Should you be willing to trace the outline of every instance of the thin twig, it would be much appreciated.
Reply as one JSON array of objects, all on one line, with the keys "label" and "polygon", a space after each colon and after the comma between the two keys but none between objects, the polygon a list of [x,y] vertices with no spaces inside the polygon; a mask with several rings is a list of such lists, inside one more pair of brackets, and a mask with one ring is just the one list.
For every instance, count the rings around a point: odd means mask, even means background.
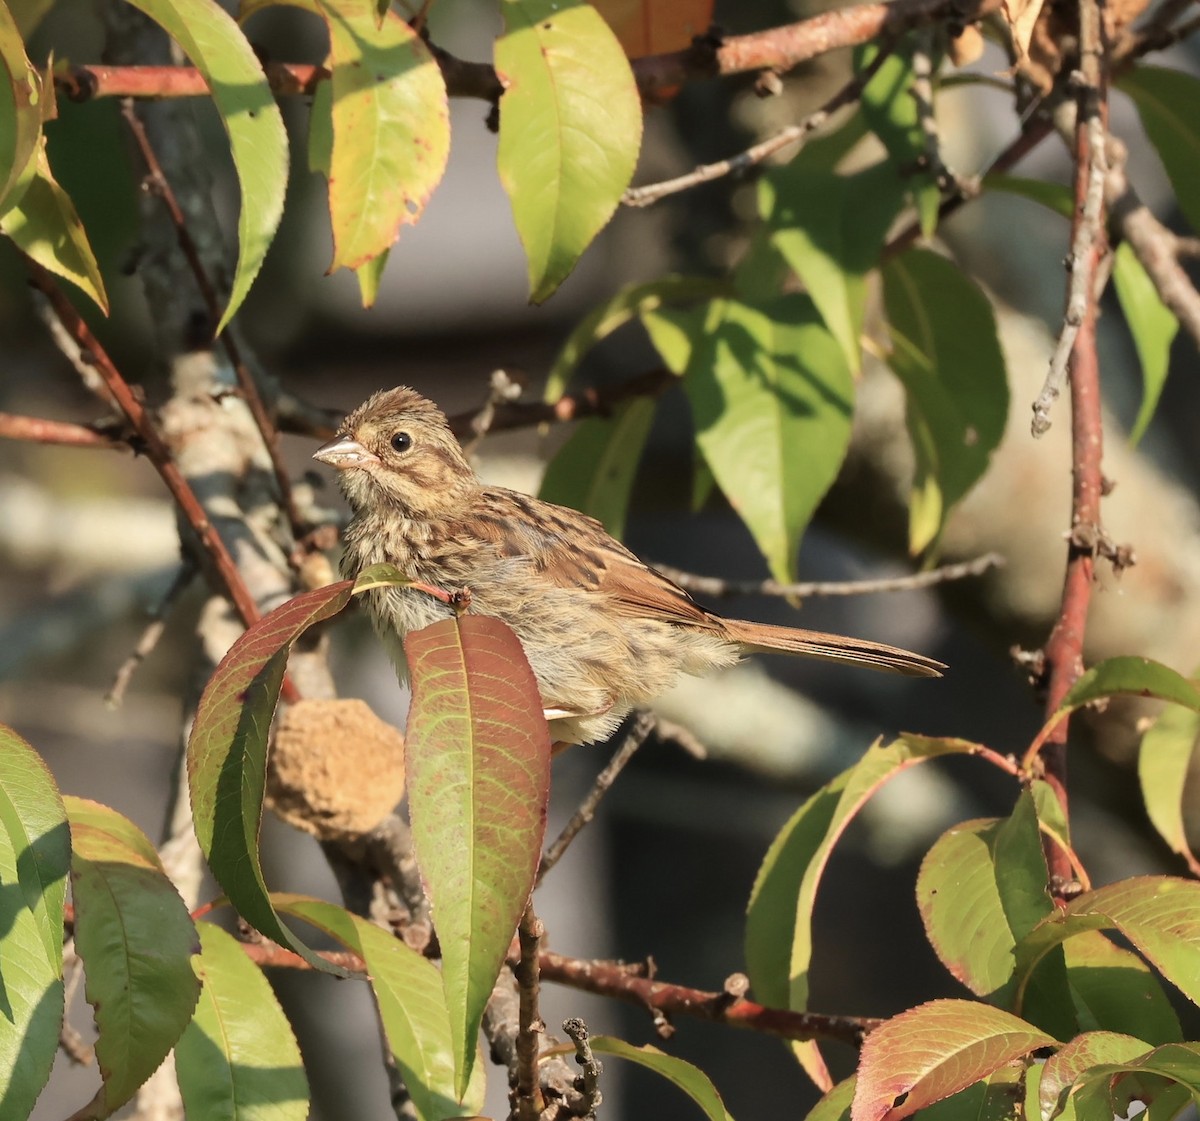
[{"label": "thin twig", "polygon": [[469,455],[476,453],[483,439],[491,431],[499,406],[515,404],[519,399],[523,389],[521,383],[505,370],[499,368],[493,371],[489,379],[489,389],[487,398],[470,423],[471,438],[463,444],[464,451]]},{"label": "thin twig", "polygon": [[923,169],[929,173],[941,191],[953,190],[960,197],[973,197],[979,193],[978,179],[969,181],[956,174],[944,161],[936,116],[934,94],[934,45],[932,28],[926,27],[916,32],[916,41],[912,53],[912,77],[909,91],[916,105],[924,146],[921,162]]},{"label": "thin twig", "polygon": [[0,438],[12,439],[47,444],[126,451],[130,450],[129,443],[91,426],[0,412]]},{"label": "thin twig", "polygon": [[129,683],[138,667],[154,649],[166,627],[166,619],[171,609],[196,576],[196,566],[190,558],[185,557],[163,597],[150,613],[150,619],[134,649],[118,670],[113,682],[104,699],[109,708],[119,708]]},{"label": "thin twig", "polygon": [[788,156],[789,161],[798,155],[811,135],[826,124],[835,112],[859,99],[864,89],[891,53],[895,42],[888,42],[882,46],[868,66],[845,85],[830,100],[799,123],[785,127],[774,135],[729,158],[710,164],[699,166],[689,173],[672,179],[628,189],[621,198],[622,205],[643,209],[666,197],[731,174],[741,174],[791,145],[796,147]]},{"label": "thin twig", "polygon": [[630,729],[608,763],[597,777],[590,791],[565,827],[543,855],[535,883],[540,884],[545,876],[561,858],[578,833],[591,821],[600,802],[610,789],[622,770],[654,729],[656,721],[653,715],[639,711]]},{"label": "thin twig", "polygon": [[539,951],[545,928],[534,911],[531,900],[518,927],[520,954],[512,969],[518,985],[519,1017],[516,1045],[516,1079],[514,1089],[516,1121],[537,1121],[544,1107],[544,1101],[538,1077],[538,1055],[541,1037],[546,1030],[539,1013]]},{"label": "thin twig", "polygon": [[1005,564],[1005,558],[998,553],[989,553],[972,560],[950,564],[928,570],[899,576],[856,581],[801,582],[785,584],[772,579],[742,581],[699,575],[656,563],[655,569],[689,592],[718,598],[739,595],[761,595],[790,598],[837,597],[918,590],[970,577],[978,576]]},{"label": "thin twig", "polygon": [[581,1066],[581,1073],[575,1087],[581,1095],[580,1107],[576,1114],[583,1121],[593,1121],[597,1110],[603,1102],[603,1096],[599,1086],[599,1078],[603,1070],[603,1064],[595,1058],[591,1048],[588,1030],[583,1020],[576,1016],[563,1021],[562,1027],[575,1046],[577,1063]]},{"label": "thin twig", "polygon": [[208,555],[226,593],[247,627],[258,621],[259,612],[227,549],[187,480],[181,473],[146,409],[51,275],[34,261],[26,260],[34,286],[45,295],[61,323],[80,348],[89,354],[90,363],[101,377],[116,403],[143,443],[146,453]]},{"label": "thin twig", "polygon": [[[157,157],[145,127],[135,111],[132,98],[125,98],[122,103],[122,114],[130,129],[147,168],[146,187],[163,202],[176,232],[178,243],[207,308],[214,332],[221,317],[221,302],[214,285],[205,268],[181,207]],[[231,331],[225,331],[220,338],[235,372],[242,396],[253,418],[271,463],[281,503],[296,541],[302,541],[310,527],[298,509],[288,470],[280,449],[278,429],[269,415],[254,378]]]}]

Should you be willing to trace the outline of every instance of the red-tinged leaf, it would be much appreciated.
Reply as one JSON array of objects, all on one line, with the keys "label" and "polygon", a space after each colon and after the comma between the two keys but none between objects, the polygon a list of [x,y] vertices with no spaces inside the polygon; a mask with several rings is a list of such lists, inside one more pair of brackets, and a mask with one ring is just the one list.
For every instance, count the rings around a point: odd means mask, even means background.
[{"label": "red-tinged leaf", "polygon": [[[733,1121],[714,1085],[705,1073],[690,1063],[650,1045],[636,1046],[618,1038],[606,1036],[593,1036],[590,1041],[593,1052],[633,1062],[659,1075],[672,1083],[689,1096],[711,1121]],[[549,1049],[548,1054],[566,1054],[572,1051],[571,1044],[562,1044]]]},{"label": "red-tinged leaf", "polygon": [[1082,931],[1112,929],[1119,931],[1140,954],[1195,1003],[1200,1003],[1200,882],[1170,877],[1143,876],[1124,880],[1083,894],[1042,922],[1016,948],[1016,976],[1019,985],[1024,986],[1033,968],[1050,949]]},{"label": "red-tinged leaf", "polygon": [[544,833],[549,786],[550,739],[536,682],[517,637],[502,621],[490,617],[466,615],[409,634],[404,643],[413,695],[406,732],[406,769],[415,852],[433,907],[443,958],[442,972],[455,1055],[457,1096],[466,1093],[482,1014],[519,919],[530,897]]},{"label": "red-tinged leaf", "polygon": [[[315,118],[330,113],[332,143],[310,146],[310,161],[329,177],[329,203],[335,250],[330,271],[343,267],[357,270],[385,255],[405,224],[416,224],[444,173],[450,148],[449,110],[444,79],[429,47],[398,13],[386,10],[381,21],[375,0],[243,0],[242,19],[263,8],[285,3],[310,11],[325,20],[330,41],[331,97],[313,102],[314,126],[327,134],[325,120],[318,126]],[[365,281],[364,296],[372,296],[382,265],[381,261],[359,275]]]},{"label": "red-tinged leaf", "polygon": [[343,974],[311,951],[279,919],[272,907],[261,867],[258,843],[262,817],[269,731],[292,642],[309,627],[340,612],[349,602],[353,584],[347,580],[310,591],[289,600],[260,620],[236,641],[214,672],[200,700],[188,744],[187,765],[195,832],[212,872],[236,910],[259,931],[305,957],[316,969]]},{"label": "red-tinged leaf", "polygon": [[[970,754],[976,746],[964,740],[936,739],[907,735],[886,746],[873,745],[858,763],[824,786],[798,810],[775,838],[759,871],[748,908],[745,939],[747,969],[757,998],[765,1004],[806,1010],[813,945],[812,918],[816,895],[831,850],[859,809],[891,777],[930,758],[948,754]],[[822,1090],[832,1085],[815,1042],[794,1043],[796,1055]]]},{"label": "red-tinged leaf", "polygon": [[98,1034],[96,1052],[103,1083],[93,1100],[75,1115],[81,1120],[106,1117],[128,1101],[168,1054],[191,1019],[200,988],[190,960],[200,950],[196,932],[183,901],[156,859],[148,859],[146,837],[121,815],[95,803],[73,798],[65,799],[72,835],[71,880],[75,914],[75,945],[85,967],[85,996],[93,1008]]},{"label": "red-tinged leaf", "polygon": [[595,0],[593,5],[613,30],[628,56],[633,58],[685,49],[691,45],[694,38],[704,35],[712,21],[714,0]]},{"label": "red-tinged leaf", "polygon": [[0,1097],[5,1117],[26,1118],[47,1081],[56,1055],[63,1014],[62,943],[65,890],[69,861],[69,840],[65,810],[48,768],[32,747],[8,728],[0,725],[0,992],[3,996],[3,1014],[0,1019]]},{"label": "red-tinged leaf", "polygon": [[527,257],[531,302],[540,303],[549,297],[572,270],[580,256],[612,216],[633,175],[642,136],[641,103],[629,64],[613,33],[590,5],[550,0],[502,0],[505,33],[495,42],[495,66],[506,90],[500,101],[499,176],[512,205],[516,227]]},{"label": "red-tinged leaf", "polygon": [[[1095,1054],[1078,1056],[1072,1066],[1083,1066],[1075,1074],[1074,1082],[1064,1086],[1056,1079],[1054,1101],[1061,1112],[1054,1113],[1042,1108],[1042,1118],[1060,1116],[1071,1121],[1137,1116],[1148,1121],[1167,1121],[1180,1115],[1185,1105],[1200,1098],[1200,1045],[1193,1043],[1173,1043],[1149,1050],[1143,1041],[1111,1037],[1083,1046]],[[1039,1087],[1039,1102],[1046,1102],[1050,1096]],[[1043,1072],[1043,1079],[1054,1074],[1049,1069]],[[1135,1102],[1145,1111],[1130,1109]],[[1115,1057],[1103,1062],[1106,1053]],[[1083,1065],[1089,1057],[1093,1060],[1089,1065]]]},{"label": "red-tinged leaf", "polygon": [[1090,1068],[1103,1063],[1122,1063],[1142,1057],[1151,1049],[1148,1043],[1129,1035],[1110,1032],[1088,1032],[1074,1038],[1048,1059],[1042,1071],[1039,1086],[1039,1100],[1043,1117],[1051,1117],[1065,1105],[1066,1094],[1079,1076]]},{"label": "red-tinged leaf", "polygon": [[867,1036],[860,1058],[856,1090],[851,1116],[854,1121],[898,1121],[985,1078],[1009,1062],[1056,1042],[1052,1037],[1005,1011],[972,1001],[940,1000],[923,1004],[886,1022]]},{"label": "red-tinged leaf", "polygon": [[219,1118],[225,1121],[305,1121],[310,1111],[309,1090],[301,1053],[289,1023],[267,979],[234,938],[210,922],[199,923],[201,953],[194,966],[203,985],[195,1013],[176,1046],[176,1071],[187,1117],[196,1119]]},{"label": "red-tinged leaf", "polygon": [[454,1091],[455,1066],[449,1019],[440,971],[431,963],[383,928],[331,904],[293,895],[274,895],[277,909],[318,928],[364,959],[388,1043],[420,1121],[437,1121],[479,1111],[483,1105],[485,1086],[484,1067],[477,1065],[465,1099],[460,1101]]}]

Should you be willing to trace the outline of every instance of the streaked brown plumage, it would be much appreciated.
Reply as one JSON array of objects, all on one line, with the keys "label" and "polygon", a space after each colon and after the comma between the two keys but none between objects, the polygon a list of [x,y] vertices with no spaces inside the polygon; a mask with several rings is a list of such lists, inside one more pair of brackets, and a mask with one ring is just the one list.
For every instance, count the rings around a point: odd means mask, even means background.
[{"label": "streaked brown plumage", "polygon": [[[500,617],[518,634],[537,680],[553,736],[559,741],[583,743],[607,737],[630,709],[669,690],[681,673],[701,675],[735,662],[746,652],[772,650],[920,676],[939,676],[942,663],[891,646],[817,632],[720,617],[700,607],[678,586],[642,562],[588,515],[478,481],[440,409],[411,389],[402,387],[376,394],[346,418],[335,437],[314,456],[337,469],[354,514],[346,531],[344,569],[349,576],[374,563],[389,562],[414,580],[444,590],[471,589],[470,612]],[[424,591],[393,588],[367,592],[367,607],[401,674],[406,673],[402,642],[407,633],[448,616],[452,609]]]}]

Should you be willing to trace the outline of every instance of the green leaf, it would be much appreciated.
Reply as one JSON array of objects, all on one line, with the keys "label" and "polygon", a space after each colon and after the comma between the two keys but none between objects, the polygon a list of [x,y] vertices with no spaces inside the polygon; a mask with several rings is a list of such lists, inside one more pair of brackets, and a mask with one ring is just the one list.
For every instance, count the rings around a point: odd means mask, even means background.
[{"label": "green leaf", "polygon": [[723,294],[729,286],[724,282],[708,278],[676,275],[669,275],[654,281],[626,285],[607,301],[591,311],[572,331],[550,370],[542,399],[552,404],[563,395],[571,378],[587,351],[621,327],[645,313],[654,311],[665,304],[705,299]]},{"label": "green leaf", "polygon": [[[1067,1057],[1060,1072],[1050,1070],[1050,1059],[1042,1078],[1052,1077],[1054,1081],[1048,1090],[1039,1090],[1039,1100],[1064,1107],[1062,1117],[1087,1121],[1131,1116],[1130,1105],[1136,1101],[1145,1106],[1145,1112],[1137,1114],[1149,1121],[1163,1121],[1177,1116],[1189,1100],[1200,1100],[1200,1045],[1193,1043],[1175,1043],[1149,1050],[1140,1040],[1102,1037],[1095,1040],[1083,1040],[1080,1045],[1081,1055]],[[1073,1073],[1075,1081],[1064,1085],[1065,1077]]]},{"label": "green leaf", "polygon": [[[917,100],[913,95],[913,54],[916,38],[911,34],[896,47],[864,88],[861,98],[863,116],[870,128],[883,143],[898,174],[905,178],[918,213],[922,233],[927,238],[933,237],[936,227],[940,202],[940,189],[933,174],[928,170],[918,170],[918,161],[927,154],[926,136],[919,117]],[[861,73],[871,62],[880,48],[872,43],[856,53],[856,70]]]},{"label": "green leaf", "polygon": [[238,912],[262,933],[300,954],[315,968],[345,976],[345,972],[318,957],[281,922],[270,901],[261,866],[258,842],[262,816],[269,731],[292,642],[311,626],[340,612],[350,600],[352,581],[345,580],[292,598],[258,621],[237,640],[215,670],[200,700],[186,750],[189,787],[196,835],[213,874]]},{"label": "green leaf", "polygon": [[714,1085],[704,1072],[691,1064],[650,1045],[635,1046],[615,1037],[595,1036],[590,1041],[593,1052],[633,1062],[667,1079],[690,1097],[711,1121],[732,1121]]},{"label": "green leaf", "polygon": [[[331,95],[314,98],[310,119],[309,165],[327,175],[334,250],[330,271],[343,267],[358,270],[382,256],[396,240],[403,225],[417,223],[444,173],[451,143],[447,92],[439,65],[419,35],[396,12],[386,11],[381,22],[375,0],[242,0],[241,18],[282,2],[310,11],[325,20],[330,41]],[[360,275],[366,307],[371,304],[382,262]]]},{"label": "green leaf", "polygon": [[987,190],[997,190],[1031,200],[1069,220],[1073,217],[1075,205],[1072,191],[1062,184],[1047,181],[995,173],[991,173],[984,177],[982,186]]},{"label": "green leaf", "polygon": [[65,891],[69,860],[69,837],[63,804],[48,768],[32,747],[8,727],[0,725],[0,1013],[0,1117],[26,1118],[47,1081],[57,1052],[63,1013],[62,943]]},{"label": "green leaf", "polygon": [[872,1031],[866,1038],[860,1056],[852,1121],[898,1121],[987,1077],[1007,1063],[1055,1042],[1052,1037],[1009,1013],[978,1002],[958,1000],[935,1000],[900,1014]]},{"label": "green leaf", "polygon": [[1121,1063],[1139,1058],[1150,1049],[1145,1041],[1126,1034],[1107,1032],[1089,1032],[1076,1037],[1050,1057],[1044,1065],[1039,1084],[1038,1095],[1043,1117],[1051,1117],[1064,1106],[1067,1093],[1078,1078],[1092,1067],[1102,1063]]},{"label": "green leaf", "polygon": [[76,948],[85,966],[85,996],[93,1008],[98,1034],[96,1052],[103,1083],[93,1100],[74,1116],[81,1119],[106,1117],[127,1102],[162,1062],[191,1019],[201,989],[190,960],[200,949],[195,927],[180,896],[156,859],[147,859],[148,841],[133,824],[111,809],[74,797],[65,800],[72,838],[71,874]]},{"label": "green leaf", "polygon": [[388,1043],[421,1121],[438,1121],[482,1110],[485,1087],[483,1067],[477,1067],[464,1100],[460,1102],[455,1092],[455,1067],[450,1025],[440,971],[429,961],[388,932],[362,918],[330,904],[293,895],[275,895],[274,900],[279,910],[321,929],[364,960]]},{"label": "green leaf", "polygon": [[841,176],[828,171],[811,169],[805,162],[797,161],[778,169],[759,184],[759,212],[768,224],[771,241],[803,283],[828,327],[842,347],[848,366],[856,376],[861,370],[861,337],[866,313],[868,273],[878,265],[886,234],[903,202],[903,188],[892,165],[885,162],[852,176]]},{"label": "green leaf", "polygon": [[[748,907],[745,936],[746,965],[757,999],[767,1005],[806,1010],[809,993],[809,973],[813,950],[812,919],[817,890],[832,848],[856,813],[884,782],[903,770],[942,754],[971,754],[975,746],[966,741],[905,736],[888,745],[873,744],[860,761],[820,789],[800,807],[775,838],[758,873]],[[823,1068],[814,1043],[799,1043],[794,1046],[801,1063],[813,1074]]]},{"label": "green leaf", "polygon": [[549,784],[550,739],[535,678],[517,636],[500,619],[466,614],[408,634],[404,644],[413,695],[406,730],[406,773],[415,852],[434,911],[443,958],[442,974],[455,1057],[457,1097],[465,1094],[475,1056],[476,1040],[484,1008],[531,893],[545,829]]},{"label": "green leaf", "polygon": [[642,136],[641,105],[634,78],[622,48],[604,20],[590,5],[573,0],[502,0],[505,33],[495,43],[495,67],[506,89],[500,101],[499,176],[513,208],[516,226],[527,257],[532,303],[547,299],[572,270],[579,257],[611,217],[633,175]]},{"label": "green leaf", "polygon": [[1137,951],[1194,1003],[1200,1003],[1200,882],[1167,877],[1144,876],[1127,879],[1084,894],[1046,918],[1016,947],[1016,976],[1019,986],[1024,986],[1033,968],[1049,950],[1083,931],[1114,929],[1120,932]]},{"label": "green leaf", "polygon": [[305,1121],[310,1112],[309,1090],[301,1054],[290,1025],[267,979],[234,938],[208,921],[199,924],[201,951],[194,968],[203,985],[195,1013],[176,1046],[176,1073],[188,1118],[221,1118],[230,1121]]},{"label": "green leaf", "polygon": [[233,161],[242,197],[238,228],[238,258],[229,301],[216,331],[223,331],[243,301],[259,271],[282,216],[288,173],[287,137],[279,111],[256,53],[233,19],[213,0],[128,0],[169,34],[203,75],[230,140]]},{"label": "green leaf", "polygon": [[883,270],[885,299],[892,341],[889,364],[906,388],[907,420],[917,462],[910,502],[909,549],[915,555],[937,541],[951,509],[983,475],[1004,432],[1009,401],[1004,358],[1000,349],[993,312],[983,292],[951,262],[929,250],[913,249],[887,262]]},{"label": "green leaf", "polygon": [[623,536],[629,499],[643,448],[653,423],[656,401],[648,397],[635,397],[621,403],[610,417],[589,417],[581,422],[547,467],[540,491],[541,499],[579,510],[597,518],[612,535],[618,538]]},{"label": "green leaf", "polygon": [[1162,301],[1157,290],[1128,242],[1122,242],[1117,248],[1114,258],[1113,278],[1120,303],[1135,344],[1142,371],[1143,390],[1142,403],[1130,434],[1130,443],[1135,444],[1141,439],[1155,412],[1168,372],[1171,346],[1180,324],[1176,316]]},{"label": "green leaf", "polygon": [[670,368],[684,368],[684,385],[691,404],[698,445],[724,494],[752,533],[776,580],[793,581],[800,535],[839,471],[849,440],[855,386],[843,354],[807,296],[789,295],[756,307],[734,300],[716,300],[700,311],[680,312],[663,310],[644,318],[652,339]]},{"label": "green leaf", "polygon": [[1118,87],[1133,98],[1145,130],[1158,153],[1173,187],[1180,208],[1193,230],[1200,232],[1200,185],[1195,172],[1200,160],[1200,118],[1194,110],[1200,102],[1200,80],[1182,71],[1150,66],[1138,66],[1124,75],[1118,83]]},{"label": "green leaf", "polygon": [[1200,690],[1176,671],[1161,663],[1140,656],[1118,656],[1104,661],[1085,672],[1062,700],[1057,711],[1047,724],[1052,725],[1065,714],[1095,701],[1117,695],[1128,695],[1165,700],[1200,712]]},{"label": "green leaf", "polygon": [[1019,1109],[1023,1094],[1023,1071],[1010,1064],[995,1071],[985,1079],[977,1082],[953,1095],[922,1109],[920,1113],[920,1121],[1012,1121],[1020,1116]]},{"label": "green leaf", "polygon": [[0,3],[0,214],[19,201],[30,180],[28,172],[38,148],[42,129],[41,91],[38,77],[27,59],[20,30],[5,4]]},{"label": "green leaf", "polygon": [[1138,774],[1143,798],[1150,821],[1174,853],[1181,854],[1192,868],[1200,868],[1188,842],[1183,812],[1183,798],[1191,761],[1200,731],[1200,711],[1173,704],[1164,710],[1143,737],[1138,755]]},{"label": "green leaf", "polygon": [[[934,844],[922,864],[917,883],[917,901],[930,943],[947,969],[977,995],[1003,1007],[1010,1003],[1013,990],[1013,947],[1055,908],[1046,888],[1047,871],[1031,792],[1022,793],[1011,817],[1002,821],[971,821],[951,829]],[[1074,1032],[1062,954],[1044,965],[1038,980],[1037,999],[1027,1001],[1026,1015],[1039,1027],[1065,1038]]]},{"label": "green leaf", "polygon": [[70,198],[53,177],[43,144],[37,152],[35,173],[19,201],[0,217],[0,231],[10,238],[25,254],[49,271],[77,285],[107,316],[109,305],[102,277],[86,233]]}]

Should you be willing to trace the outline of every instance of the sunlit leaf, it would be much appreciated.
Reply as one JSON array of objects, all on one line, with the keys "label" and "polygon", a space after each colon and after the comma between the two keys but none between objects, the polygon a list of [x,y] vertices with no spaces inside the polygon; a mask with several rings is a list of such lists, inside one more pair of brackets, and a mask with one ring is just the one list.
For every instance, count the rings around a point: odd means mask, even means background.
[{"label": "sunlit leaf", "polygon": [[107,314],[109,307],[103,280],[86,233],[70,198],[54,179],[43,146],[37,152],[35,174],[18,202],[0,216],[0,231],[8,237],[28,256],[49,271],[74,283]]},{"label": "sunlit leaf", "polygon": [[1130,434],[1130,442],[1135,445],[1143,436],[1155,412],[1168,372],[1171,346],[1180,324],[1176,316],[1162,301],[1156,288],[1128,242],[1121,242],[1114,255],[1113,281],[1138,354],[1142,372],[1143,392],[1141,405]]},{"label": "sunlit leaf", "polygon": [[1074,1038],[1049,1058],[1044,1066],[1039,1083],[1039,1099],[1043,1116],[1050,1117],[1065,1104],[1065,1095],[1079,1076],[1100,1063],[1120,1063],[1137,1059],[1150,1049],[1146,1042],[1129,1035],[1110,1032],[1088,1032]]},{"label": "sunlit leaf", "polygon": [[634,172],[642,134],[641,103],[625,53],[606,23],[590,5],[565,0],[502,0],[505,32],[495,43],[495,66],[506,89],[500,101],[499,176],[511,202],[517,230],[527,256],[531,300],[538,304],[549,297],[573,269],[579,257],[611,217]]},{"label": "sunlit leaf", "polygon": [[958,1000],[936,1000],[904,1012],[872,1031],[862,1047],[852,1114],[853,1121],[898,1121],[981,1080],[1011,1061],[1055,1042],[1053,1038],[1012,1014],[981,1003]]},{"label": "sunlit leaf", "polygon": [[106,1117],[127,1101],[162,1062],[191,1019],[201,989],[190,960],[200,949],[195,927],[180,896],[156,859],[147,859],[148,840],[129,821],[111,809],[81,799],[67,798],[65,804],[72,832],[71,879],[75,916],[75,945],[85,969],[85,996],[93,1008],[98,1034],[95,1050],[103,1082],[94,1099],[75,1116],[81,1119]]},{"label": "sunlit leaf", "polygon": [[644,318],[652,339],[670,368],[683,374],[699,447],[727,499],[751,531],[776,580],[794,580],[799,539],[818,504],[838,474],[849,440],[855,388],[844,356],[807,297],[792,294],[755,307],[735,300],[713,300],[706,309],[685,312],[663,309]]},{"label": "sunlit leaf", "polygon": [[48,768],[32,747],[8,728],[0,724],[0,995],[4,1009],[0,1019],[0,1101],[7,1117],[26,1118],[47,1081],[57,1052],[64,1002],[62,955],[64,904],[69,858],[69,837],[63,804]]},{"label": "sunlit leaf", "polygon": [[476,1038],[485,1006],[533,886],[545,828],[549,783],[550,739],[535,679],[517,637],[500,619],[465,614],[407,634],[405,650],[413,696],[406,731],[406,772],[415,851],[434,911],[443,961],[442,974],[455,1057],[457,1097],[465,1094],[475,1056]]},{"label": "sunlit leaf", "polygon": [[[745,958],[756,999],[767,1005],[803,1010],[808,1006],[813,940],[812,919],[816,895],[830,852],[853,817],[878,788],[901,771],[935,757],[948,754],[970,754],[975,746],[967,741],[906,736],[887,745],[874,744],[860,761],[824,786],[801,806],[776,836],[760,868],[748,906],[745,937]],[[824,1068],[814,1043],[795,1044],[798,1057],[816,1079]]]},{"label": "sunlit leaf", "polygon": [[1173,851],[1185,857],[1191,867],[1200,867],[1193,854],[1187,836],[1183,812],[1183,799],[1191,761],[1200,731],[1200,710],[1173,704],[1164,710],[1142,738],[1138,759],[1138,774],[1143,798],[1150,821]]},{"label": "sunlit leaf", "polygon": [[1200,712],[1200,689],[1170,667],[1141,656],[1117,656],[1101,662],[1084,673],[1065,696],[1047,726],[1051,726],[1066,713],[1111,696],[1126,695],[1165,700]]},{"label": "sunlit leaf", "polygon": [[1004,432],[1009,401],[1005,362],[998,340],[994,315],[986,297],[952,262],[928,250],[914,249],[888,261],[883,268],[885,299],[892,344],[889,364],[906,388],[907,420],[916,459],[916,473],[910,498],[909,548],[915,555],[937,541],[950,510],[982,476]]},{"label": "sunlit leaf", "polygon": [[420,1121],[436,1121],[476,1112],[482,1108],[485,1087],[483,1068],[477,1066],[465,1099],[460,1102],[455,1093],[455,1066],[450,1024],[440,972],[432,963],[391,934],[365,919],[327,903],[290,895],[275,895],[277,909],[321,929],[364,960],[390,1049],[399,1067]]},{"label": "sunlit leaf", "polygon": [[1149,66],[1139,66],[1124,74],[1117,85],[1135,101],[1143,125],[1165,168],[1180,208],[1194,231],[1200,232],[1200,183],[1195,173],[1200,157],[1200,116],[1193,110],[1200,101],[1200,79],[1180,70]]},{"label": "sunlit leaf", "polygon": [[18,201],[30,182],[29,169],[36,152],[41,134],[42,116],[39,104],[41,96],[40,83],[26,56],[20,29],[7,7],[0,2],[0,215]]},{"label": "sunlit leaf", "polygon": [[712,21],[714,0],[594,0],[593,5],[614,31],[627,55],[633,58],[685,49],[690,46],[694,38],[707,32]]},{"label": "sunlit leaf", "polygon": [[308,1084],[296,1038],[269,982],[235,939],[209,922],[199,923],[201,951],[194,968],[203,986],[193,1018],[176,1045],[176,1073],[188,1118],[221,1118],[230,1121],[306,1121],[310,1108]]},{"label": "sunlit leaf", "polygon": [[241,305],[259,271],[282,216],[288,173],[287,137],[279,111],[257,55],[234,20],[213,0],[128,0],[158,24],[174,39],[205,79],[230,140],[233,161],[242,196],[238,225],[238,258],[230,298],[216,331],[221,332]]},{"label": "sunlit leaf", "polygon": [[[1138,1116],[1150,1121],[1163,1121],[1178,1116],[1189,1100],[1200,1100],[1200,1045],[1193,1043],[1172,1043],[1151,1050],[1140,1040],[1112,1035],[1074,1041],[1083,1053],[1067,1056],[1060,1071],[1051,1068],[1049,1059],[1042,1080],[1052,1079],[1049,1088],[1038,1087],[1043,1110],[1050,1102],[1063,1110],[1060,1116],[1072,1121]],[[1130,1109],[1136,1101],[1145,1111]],[[1074,1074],[1074,1082],[1066,1082],[1066,1076]]]},{"label": "sunlit leaf", "polygon": [[656,402],[650,397],[636,397],[623,402],[607,417],[593,417],[583,420],[547,467],[539,493],[542,499],[579,510],[598,519],[612,535],[620,539],[623,535],[630,495],[642,451],[653,422]]}]

